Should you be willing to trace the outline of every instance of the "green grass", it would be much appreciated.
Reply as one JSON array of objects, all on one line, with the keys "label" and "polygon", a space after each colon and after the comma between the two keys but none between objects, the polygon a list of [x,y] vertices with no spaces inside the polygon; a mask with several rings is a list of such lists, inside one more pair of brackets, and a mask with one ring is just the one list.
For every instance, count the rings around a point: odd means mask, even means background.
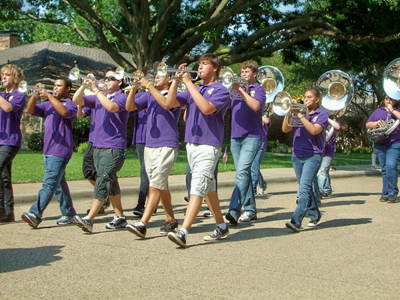
[{"label": "green grass", "polygon": [[[13,183],[41,182],[44,176],[43,157],[41,152],[24,151],[22,149],[17,155],[13,161],[12,171]],[[292,168],[291,158],[289,154],[265,153],[263,161],[261,165],[261,169],[274,168]],[[139,177],[140,166],[136,151],[130,150],[126,150],[126,159],[124,165],[117,175],[120,177]],[[337,153],[332,165],[348,165],[371,164],[371,154],[360,154],[352,153],[348,156],[342,153]],[[66,174],[67,180],[83,180],[82,169],[83,154],[79,153],[74,153],[67,167]],[[177,160],[172,170],[171,174],[185,174],[187,165],[186,151],[179,151]],[[226,165],[220,161],[219,168],[219,172],[235,171],[232,155],[229,153],[228,161]]]}]

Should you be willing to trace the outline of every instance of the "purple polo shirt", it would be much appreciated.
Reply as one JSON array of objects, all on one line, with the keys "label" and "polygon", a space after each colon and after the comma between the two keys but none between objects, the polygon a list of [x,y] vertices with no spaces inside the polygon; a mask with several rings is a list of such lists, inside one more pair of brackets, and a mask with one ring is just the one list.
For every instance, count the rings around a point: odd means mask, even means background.
[{"label": "purple polo shirt", "polygon": [[317,108],[317,110],[309,115],[309,121],[313,124],[318,124],[322,126],[323,130],[319,134],[315,135],[310,134],[305,127],[294,127],[293,130],[294,135],[293,139],[293,143],[292,156],[297,157],[310,156],[316,154],[324,155],[326,131],[325,131],[328,124],[328,114],[325,109]]},{"label": "purple polo shirt", "polygon": [[110,112],[104,108],[98,98],[94,95],[83,96],[85,107],[95,109],[95,116],[94,120],[95,128],[93,136],[93,146],[101,148],[111,148],[124,149],[126,148],[127,128],[127,121],[130,113],[125,109],[125,105],[127,96],[120,90],[113,95],[105,94],[108,98],[118,105],[119,111],[115,113]]},{"label": "purple polo shirt", "polygon": [[[177,123],[181,112],[181,108],[173,108],[169,110],[166,110],[160,106],[150,92],[146,92],[142,97],[135,98],[135,103],[139,111],[147,110],[147,114],[146,147],[168,147],[179,148],[179,136]],[[167,91],[160,91],[163,95],[167,95]]]},{"label": "purple polo shirt", "polygon": [[86,118],[87,117],[91,116],[90,125],[89,137],[88,141],[91,143],[93,143],[93,138],[95,127],[95,110],[87,107],[83,107],[82,110],[84,113]]},{"label": "purple polo shirt", "polygon": [[215,106],[217,111],[209,115],[204,115],[198,108],[188,90],[178,94],[177,98],[181,105],[186,105],[187,120],[185,126],[185,142],[199,144],[221,147],[222,145],[224,134],[224,117],[229,106],[230,101],[228,89],[223,86],[221,82],[218,81],[210,85],[206,85],[202,83],[196,87],[201,94],[211,103]]},{"label": "purple polo shirt", "polygon": [[[148,113],[147,109],[143,109],[143,110],[133,112],[135,117],[134,124],[134,128],[133,135],[132,144],[145,144],[146,142],[146,134]],[[145,96],[145,94],[147,93],[144,92],[136,94],[135,99],[135,100]]]},{"label": "purple polo shirt", "polygon": [[[334,158],[336,142],[336,137],[338,132],[335,128],[331,137],[327,143],[326,143],[324,156]],[[335,122],[337,122],[340,126],[341,127],[342,125],[340,121],[336,120]],[[329,121],[328,124],[329,124],[327,128],[329,129],[330,127]]]},{"label": "purple polo shirt", "polygon": [[20,127],[21,121],[22,116],[26,102],[25,94],[20,92],[16,89],[14,90],[6,96],[6,92],[4,91],[0,92],[0,95],[12,105],[13,111],[9,112],[5,112],[0,107],[0,145],[5,145],[12,146],[21,147],[22,136]]},{"label": "purple polo shirt", "polygon": [[255,120],[261,120],[266,97],[266,93],[264,88],[257,83],[252,84],[254,85],[249,86],[248,94],[255,99],[260,103],[260,109],[256,112],[251,109],[245,102],[241,97],[231,100],[232,119],[231,117],[231,138],[243,138],[247,137],[256,138],[262,139],[263,135],[262,123]]},{"label": "purple polo shirt", "polygon": [[270,123],[266,124],[265,123],[261,121],[262,125],[263,132],[263,136],[262,140],[261,149],[265,151],[267,150],[267,140],[268,130],[271,125],[271,117],[268,116],[269,122]]},{"label": "purple polo shirt", "polygon": [[65,117],[61,116],[55,109],[49,100],[48,101],[35,105],[35,111],[34,115],[45,118],[44,127],[45,127],[44,134],[44,138],[43,155],[52,155],[65,158],[71,158],[73,152],[74,144],[72,129],[73,123],[76,117],[77,109],[77,105],[69,98],[67,98],[59,101],[67,108],[67,116]]},{"label": "purple polo shirt", "polygon": [[[400,124],[387,138],[381,141],[375,143],[384,146],[388,146],[395,143],[399,143],[400,141]],[[386,122],[388,111],[383,107],[380,108],[376,109],[371,115],[367,121],[367,123],[372,121],[375,122],[380,120],[381,119]],[[394,114],[390,113],[390,117],[395,120],[397,120],[397,118]],[[396,111],[400,111],[396,108],[395,109]]]}]

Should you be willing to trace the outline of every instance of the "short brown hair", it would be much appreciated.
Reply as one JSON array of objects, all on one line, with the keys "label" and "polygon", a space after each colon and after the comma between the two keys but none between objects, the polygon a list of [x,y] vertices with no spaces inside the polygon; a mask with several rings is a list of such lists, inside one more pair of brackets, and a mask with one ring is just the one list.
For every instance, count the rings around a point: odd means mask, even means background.
[{"label": "short brown hair", "polygon": [[24,80],[24,75],[22,69],[17,66],[13,64],[7,64],[1,68],[1,75],[5,72],[9,72],[15,83],[18,84],[22,81]]},{"label": "short brown hair", "polygon": [[258,63],[256,61],[252,60],[248,60],[241,63],[241,70],[248,68],[252,70],[254,73],[258,72]]},{"label": "short brown hair", "polygon": [[221,66],[221,62],[218,56],[212,53],[207,53],[199,57],[198,62],[199,63],[204,60],[208,60],[214,67],[217,67],[217,75],[218,77]]}]

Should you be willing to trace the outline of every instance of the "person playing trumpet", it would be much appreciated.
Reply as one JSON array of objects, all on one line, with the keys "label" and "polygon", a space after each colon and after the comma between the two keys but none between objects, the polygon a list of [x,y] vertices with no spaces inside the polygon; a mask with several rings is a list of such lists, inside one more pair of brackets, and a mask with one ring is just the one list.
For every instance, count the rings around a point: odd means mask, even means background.
[{"label": "person playing trumpet", "polygon": [[[322,159],[325,147],[326,128],[328,125],[328,114],[326,110],[319,107],[322,96],[321,92],[316,86],[305,90],[304,101],[309,113],[308,119],[298,107],[291,110],[284,118],[282,125],[282,130],[285,134],[293,130],[293,137],[292,162],[299,185],[297,194],[298,198],[298,204],[292,216],[290,221],[286,222],[286,227],[296,232],[300,232],[303,219],[307,212],[311,219],[308,225],[310,227],[316,227],[321,218],[321,214],[318,208],[317,200],[313,192],[313,184]],[[302,126],[298,127],[292,127],[288,122],[289,114],[298,119]]]},{"label": "person playing trumpet", "polygon": [[12,168],[12,162],[21,147],[22,136],[20,127],[22,116],[26,102],[26,97],[24,93],[19,92],[18,85],[24,78],[23,70],[12,63],[1,67],[1,81],[0,85],[4,86],[5,90],[0,93],[0,181],[0,222],[15,222],[14,207],[14,199],[11,174]]},{"label": "person playing trumpet", "polygon": [[[400,159],[400,130],[397,126],[387,137],[382,140],[375,142],[373,148],[378,157],[382,173],[382,177],[383,185],[380,200],[381,202],[394,203],[400,202],[400,201],[397,197],[399,192],[398,183],[398,166]],[[400,119],[399,102],[391,98],[387,95],[385,95],[384,106],[375,110],[366,122],[366,129],[372,129],[378,127],[386,127],[386,119],[393,119],[395,120]]]}]

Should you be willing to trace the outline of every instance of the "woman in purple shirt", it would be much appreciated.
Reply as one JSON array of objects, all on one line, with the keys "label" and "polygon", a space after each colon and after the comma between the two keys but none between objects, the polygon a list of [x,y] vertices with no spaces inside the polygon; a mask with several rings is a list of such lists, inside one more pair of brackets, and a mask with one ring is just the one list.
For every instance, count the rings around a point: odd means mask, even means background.
[{"label": "woman in purple shirt", "polygon": [[321,214],[318,208],[317,201],[313,193],[312,185],[320,165],[325,146],[325,132],[328,122],[328,115],[326,110],[319,107],[322,96],[320,90],[315,87],[305,90],[304,102],[309,111],[309,115],[308,120],[299,109],[290,111],[294,117],[299,119],[303,127],[292,127],[287,124],[288,114],[286,115],[282,124],[282,132],[287,133],[293,130],[293,138],[292,163],[299,183],[298,194],[298,205],[294,212],[290,221],[286,222],[286,227],[296,232],[300,231],[302,220],[307,212],[311,219],[308,225],[310,227],[316,227],[321,217]]},{"label": "woman in purple shirt", "polygon": [[1,68],[1,85],[6,89],[0,93],[0,170],[1,174],[0,179],[0,222],[11,222],[15,221],[14,210],[14,201],[11,174],[12,161],[20,149],[22,137],[20,127],[21,120],[26,101],[25,94],[18,91],[18,85],[24,78],[23,71],[18,67],[9,63]]},{"label": "woman in purple shirt", "polygon": [[[384,139],[374,143],[374,148],[379,160],[382,172],[383,186],[380,201],[382,202],[395,203],[400,201],[397,197],[399,191],[398,186],[398,165],[400,158],[400,131],[399,126]],[[385,98],[385,106],[375,110],[367,121],[366,128],[369,129],[384,125],[387,119],[392,119],[396,120],[400,118],[400,113],[398,107],[398,101],[395,100],[386,95]]]}]

